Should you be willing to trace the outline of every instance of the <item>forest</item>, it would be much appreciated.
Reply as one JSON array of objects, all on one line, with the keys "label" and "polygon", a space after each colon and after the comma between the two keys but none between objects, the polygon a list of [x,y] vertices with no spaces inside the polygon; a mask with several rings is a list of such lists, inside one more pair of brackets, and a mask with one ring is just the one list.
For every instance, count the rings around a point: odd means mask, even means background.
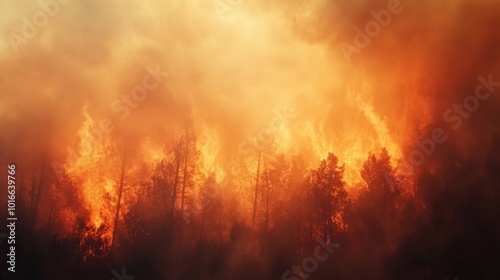
[{"label": "forest", "polygon": [[135,275],[139,279],[309,279],[453,279],[457,274],[462,279],[495,279],[500,269],[497,251],[499,231],[498,220],[494,215],[499,209],[499,158],[491,158],[480,165],[456,158],[452,160],[445,151],[438,153],[432,161],[444,160],[448,164],[423,166],[418,170],[394,165],[386,148],[366,157],[359,172],[364,186],[351,190],[345,180],[345,165],[331,152],[311,170],[300,155],[289,157],[277,152],[274,141],[261,142],[223,177],[216,171],[202,172],[196,133],[189,129],[185,130],[159,155],[149,163],[130,147],[96,142],[88,132],[92,124],[85,124],[79,133],[82,137],[76,157],[62,169],[52,169],[45,158],[31,166],[18,165],[17,209],[21,227],[17,229],[19,279],[84,279],[111,279],[113,270],[124,278]]}]

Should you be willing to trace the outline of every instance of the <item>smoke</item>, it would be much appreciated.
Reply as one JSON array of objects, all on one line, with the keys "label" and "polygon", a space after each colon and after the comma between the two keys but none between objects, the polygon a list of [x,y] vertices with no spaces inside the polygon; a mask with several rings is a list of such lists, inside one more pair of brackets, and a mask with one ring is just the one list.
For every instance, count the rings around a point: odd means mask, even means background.
[{"label": "smoke", "polygon": [[[191,125],[206,139],[217,143],[217,164],[223,167],[230,158],[238,157],[238,146],[273,117],[273,112],[285,107],[294,109],[298,118],[275,138],[289,141],[280,147],[283,152],[304,154],[309,161],[315,161],[333,150],[346,165],[350,182],[360,181],[357,171],[366,155],[385,146],[397,160],[416,148],[415,141],[428,135],[433,128],[449,126],[443,119],[443,112],[475,91],[478,75],[500,77],[497,48],[500,37],[495,31],[499,6],[497,1],[438,3],[431,1],[341,1],[277,2],[251,1],[232,7],[223,17],[210,1],[180,2],[147,1],[139,3],[132,1],[41,2],[36,4],[26,1],[8,4],[9,12],[4,15],[1,31],[8,36],[2,44],[0,124],[4,131],[0,144],[4,154],[19,161],[33,157],[48,157],[64,161],[68,148],[78,144],[76,134],[84,119],[83,109],[87,104],[90,116],[98,122],[105,119],[112,138],[135,147],[146,141],[170,143],[178,130]],[[492,147],[493,132],[488,122],[499,99],[495,94],[481,106],[460,130],[448,132],[465,139],[458,147],[464,156],[476,156]],[[142,85],[149,69],[157,67],[168,75],[140,101],[131,99],[134,88]],[[485,135],[467,139],[468,127]],[[46,12],[48,21],[40,25],[40,14]],[[470,154],[469,144],[480,148]]]},{"label": "smoke", "polygon": [[[325,84],[320,78],[331,74],[331,66],[324,64],[327,54],[320,48],[297,40],[287,24],[275,16],[248,16],[244,6],[231,19],[221,22],[211,3],[204,1],[190,3],[150,1],[141,3],[117,1],[103,3],[98,1],[74,2],[59,5],[58,11],[44,26],[38,27],[34,15],[46,7],[25,2],[16,5],[6,19],[10,23],[2,27],[2,32],[30,39],[21,43],[10,36],[2,47],[2,100],[0,110],[2,126],[12,133],[2,134],[3,142],[16,157],[23,151],[31,151],[42,154],[41,150],[49,149],[49,154],[64,154],[67,146],[74,143],[76,133],[84,120],[83,107],[88,104],[90,115],[97,120],[110,119],[116,128],[112,137],[121,138],[150,137],[157,141],[193,120],[217,131],[222,146],[234,153],[239,143],[262,123],[272,117],[272,110],[309,102],[302,99],[313,99],[311,92],[325,93]],[[147,72],[145,68],[157,66],[163,71],[169,73],[169,77],[134,108],[130,108],[130,114],[122,121],[120,112],[112,107],[114,101],[130,94],[134,87],[140,85]],[[23,32],[30,31],[33,25],[37,32]],[[319,105],[313,103],[305,108]]]},{"label": "smoke", "polygon": [[[50,161],[64,162],[80,141],[78,133],[86,120],[91,117],[98,138],[110,139],[137,152],[138,157],[155,157],[154,152],[169,146],[183,129],[192,126],[199,136],[205,168],[210,169],[214,164],[224,169],[228,161],[241,158],[241,145],[257,134],[287,108],[293,111],[293,120],[283,123],[273,132],[279,151],[290,155],[301,154],[312,168],[332,150],[346,166],[346,181],[351,186],[360,183],[359,169],[370,152],[377,153],[386,146],[395,164],[401,159],[408,161],[416,150],[423,155],[423,163],[415,165],[419,183],[425,186],[417,191],[427,212],[421,218],[442,234],[429,242],[428,247],[448,252],[444,242],[454,234],[481,236],[474,228],[487,228],[489,221],[486,217],[473,224],[474,213],[482,217],[499,209],[492,206],[497,197],[500,132],[500,89],[494,83],[500,80],[499,0],[438,2],[429,0],[283,1],[241,1],[241,5],[229,5],[236,2],[218,0],[170,1],[151,0],[143,1],[70,1],[44,0],[37,2],[23,0],[1,3],[0,32],[5,37],[0,43],[0,153],[2,160],[18,163],[25,175],[32,170],[31,182],[41,181],[42,168],[50,169]],[[433,144],[433,151],[428,153],[418,144],[433,137],[435,128],[444,130],[446,141]],[[64,190],[61,206],[78,208],[82,202],[75,190]],[[392,248],[404,257],[407,243],[425,240],[426,234],[420,233],[413,239],[393,241]],[[491,95],[483,100],[476,97],[479,84],[483,95],[488,88],[480,78],[494,80]],[[459,191],[453,204],[444,198],[450,190]],[[376,261],[381,264],[389,252],[381,251]],[[450,229],[439,227],[439,223],[452,225]],[[218,10],[221,1],[228,10]],[[441,203],[453,210],[442,210]],[[407,226],[423,226],[417,222]],[[457,105],[466,111],[460,114]]]}]

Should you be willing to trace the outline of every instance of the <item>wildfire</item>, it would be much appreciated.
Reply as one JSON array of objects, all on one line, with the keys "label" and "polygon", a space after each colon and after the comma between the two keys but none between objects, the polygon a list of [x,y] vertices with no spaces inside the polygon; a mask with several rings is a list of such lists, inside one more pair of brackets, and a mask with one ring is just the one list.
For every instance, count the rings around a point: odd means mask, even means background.
[{"label": "wildfire", "polygon": [[197,142],[197,148],[199,149],[201,156],[202,167],[202,172],[206,174],[213,172],[215,172],[217,178],[220,179],[225,175],[223,169],[218,165],[217,156],[221,150],[220,143],[217,135],[215,131],[211,130],[205,126],[204,126]]},{"label": "wildfire", "polygon": [[[81,186],[82,194],[86,206],[89,213],[89,223],[97,228],[104,226],[110,227],[106,223],[109,218],[109,214],[106,208],[106,200],[107,194],[112,193],[114,188],[115,180],[112,176],[116,172],[113,168],[113,161],[109,154],[113,148],[109,139],[96,139],[92,133],[95,123],[88,112],[88,106],[84,106],[83,113],[85,119],[77,134],[79,142],[76,154],[66,162],[65,167],[69,176]],[[109,233],[105,236],[109,239]]]}]

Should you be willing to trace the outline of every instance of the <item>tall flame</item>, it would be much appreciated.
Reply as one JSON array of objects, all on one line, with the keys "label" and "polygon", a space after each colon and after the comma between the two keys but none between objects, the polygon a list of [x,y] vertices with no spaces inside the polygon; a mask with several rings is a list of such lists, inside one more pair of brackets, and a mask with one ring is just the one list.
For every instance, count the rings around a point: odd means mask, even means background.
[{"label": "tall flame", "polygon": [[85,119],[77,134],[79,141],[78,149],[76,154],[66,162],[65,167],[69,176],[81,185],[83,198],[89,212],[90,223],[97,228],[103,226],[109,219],[109,215],[106,205],[106,194],[112,193],[115,181],[112,177],[113,172],[110,167],[110,153],[112,147],[108,139],[97,139],[92,133],[95,127],[95,123],[88,112],[88,106],[84,106],[83,113]]}]

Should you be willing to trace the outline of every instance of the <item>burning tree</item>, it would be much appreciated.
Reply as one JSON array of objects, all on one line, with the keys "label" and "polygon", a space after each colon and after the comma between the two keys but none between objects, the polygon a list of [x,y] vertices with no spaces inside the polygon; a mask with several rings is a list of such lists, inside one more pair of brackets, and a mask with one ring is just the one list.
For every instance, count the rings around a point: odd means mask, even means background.
[{"label": "burning tree", "polygon": [[348,202],[348,194],[345,188],[345,182],[343,181],[344,171],[344,165],[339,165],[338,159],[333,153],[329,153],[326,159],[322,160],[318,168],[310,171],[310,197],[313,209],[312,213],[315,223],[315,227],[318,231],[325,239],[333,236],[333,234],[342,228],[342,213]]}]

